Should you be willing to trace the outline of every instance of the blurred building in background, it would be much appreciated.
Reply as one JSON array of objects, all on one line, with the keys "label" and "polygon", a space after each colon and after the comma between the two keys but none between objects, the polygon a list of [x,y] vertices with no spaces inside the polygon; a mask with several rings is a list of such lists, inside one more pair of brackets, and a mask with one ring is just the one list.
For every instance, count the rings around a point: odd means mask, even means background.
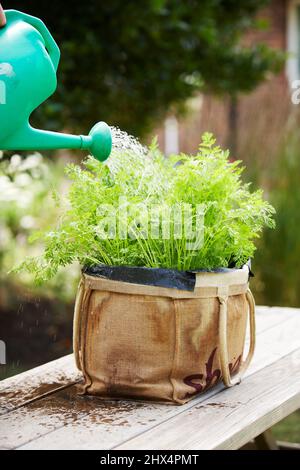
[{"label": "blurred building in background", "polygon": [[161,148],[168,154],[179,151],[196,152],[200,137],[204,131],[209,130],[215,134],[220,145],[224,145],[230,148],[233,157],[242,158],[246,162],[260,155],[259,162],[260,170],[267,168],[277,149],[283,134],[291,118],[297,115],[297,107],[291,101],[292,85],[294,81],[300,79],[300,0],[273,0],[258,16],[260,23],[265,26],[259,31],[249,32],[243,40],[249,45],[259,42],[289,53],[285,68],[280,75],[272,76],[248,95],[241,95],[235,103],[228,99],[219,99],[215,97],[204,95],[199,95],[187,103],[187,114],[183,117],[169,116],[157,131]]}]

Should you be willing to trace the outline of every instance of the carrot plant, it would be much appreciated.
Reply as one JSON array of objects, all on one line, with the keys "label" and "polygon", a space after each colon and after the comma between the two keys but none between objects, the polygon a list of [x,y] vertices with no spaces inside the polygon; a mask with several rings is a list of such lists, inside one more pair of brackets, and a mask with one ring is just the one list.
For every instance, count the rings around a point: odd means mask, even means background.
[{"label": "carrot plant", "polygon": [[[239,161],[229,161],[229,153],[215,144],[215,139],[207,132],[202,138],[197,154],[193,156],[182,154],[165,158],[154,143],[146,155],[140,155],[133,151],[114,151],[105,165],[90,157],[80,166],[72,163],[66,167],[66,173],[72,182],[67,197],[58,199],[61,206],[61,215],[56,227],[43,233],[34,234],[32,238],[42,239],[45,247],[42,257],[26,259],[16,270],[28,270],[35,275],[36,281],[45,281],[54,276],[59,268],[77,261],[84,267],[100,264],[173,268],[179,270],[212,269],[220,267],[240,266],[253,256],[255,249],[255,241],[265,226],[273,227],[274,208],[263,198],[262,190],[250,191],[250,184],[245,184],[241,178],[243,169]],[[188,223],[181,215],[188,209],[190,219]],[[187,229],[194,226],[192,240]],[[201,219],[201,226],[196,224]]]}]

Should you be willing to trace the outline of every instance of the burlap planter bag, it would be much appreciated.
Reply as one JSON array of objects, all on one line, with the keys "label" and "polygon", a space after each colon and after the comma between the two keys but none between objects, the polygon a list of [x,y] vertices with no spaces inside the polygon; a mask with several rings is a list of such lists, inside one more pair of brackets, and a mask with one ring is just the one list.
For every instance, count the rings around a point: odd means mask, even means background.
[{"label": "burlap planter bag", "polygon": [[[184,290],[121,282],[83,274],[79,287],[75,306],[74,327],[74,350],[77,366],[83,373],[85,381],[82,392],[105,398],[129,398],[160,401],[181,404],[212,387],[222,380],[226,387],[238,384],[254,353],[255,333],[255,308],[253,298],[248,286],[249,269],[246,265],[243,269],[236,269],[225,272],[197,273],[195,286],[192,292]],[[246,335],[247,317],[249,317],[250,333],[250,346],[246,359],[242,360]]]}]

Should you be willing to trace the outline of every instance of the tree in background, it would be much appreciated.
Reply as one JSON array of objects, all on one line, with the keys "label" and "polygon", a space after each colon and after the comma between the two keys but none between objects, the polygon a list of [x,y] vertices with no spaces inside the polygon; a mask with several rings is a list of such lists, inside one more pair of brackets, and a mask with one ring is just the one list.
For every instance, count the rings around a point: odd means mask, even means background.
[{"label": "tree in background", "polygon": [[19,0],[3,1],[4,8],[14,8],[42,18],[50,29],[61,48],[62,58],[59,70],[59,90],[35,116],[35,121],[46,118],[51,126],[76,127],[84,124],[88,130],[94,122],[101,119],[139,136],[143,136],[164,117],[170,109],[178,111],[187,99],[199,90],[234,96],[240,91],[248,92],[264,79],[268,71],[278,71],[282,62],[280,55],[264,45],[249,47],[241,46],[240,40],[245,30],[256,26],[255,16],[258,10],[268,2],[264,0],[188,0],[181,2],[175,0],[152,0],[134,1],[112,0],[108,2],[74,0],[69,5],[57,0],[49,2],[37,0],[17,1]]}]

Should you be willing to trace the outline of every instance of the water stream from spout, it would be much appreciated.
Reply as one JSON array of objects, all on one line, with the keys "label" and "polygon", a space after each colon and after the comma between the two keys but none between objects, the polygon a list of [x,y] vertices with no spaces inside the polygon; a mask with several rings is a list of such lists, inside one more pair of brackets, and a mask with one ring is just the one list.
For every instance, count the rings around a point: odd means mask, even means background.
[{"label": "water stream from spout", "polygon": [[113,144],[113,151],[121,151],[125,152],[128,151],[133,153],[142,158],[146,156],[148,152],[147,147],[143,146],[139,141],[139,140],[126,132],[121,130],[117,127],[111,127],[112,138]]},{"label": "water stream from spout", "polygon": [[112,172],[119,171],[126,161],[128,165],[129,164],[134,162],[135,167],[145,165],[145,161],[148,156],[149,152],[146,146],[144,146],[140,143],[138,139],[117,127],[111,127],[112,139],[113,144],[111,156],[108,158],[107,163]]}]

